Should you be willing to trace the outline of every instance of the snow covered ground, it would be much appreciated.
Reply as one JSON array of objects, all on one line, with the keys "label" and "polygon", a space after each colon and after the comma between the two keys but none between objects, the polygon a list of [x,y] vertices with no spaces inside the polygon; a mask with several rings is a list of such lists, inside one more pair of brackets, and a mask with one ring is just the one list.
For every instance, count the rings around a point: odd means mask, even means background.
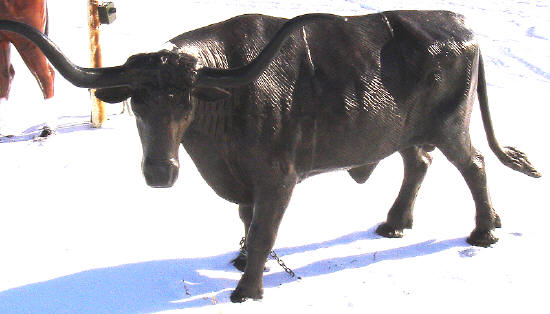
[{"label": "snow covered ground", "polygon": [[[264,301],[231,304],[228,297],[241,275],[228,264],[237,253],[239,240],[243,233],[236,206],[218,198],[201,178],[190,160],[182,150],[180,179],[172,189],[148,189],[140,173],[141,148],[132,116],[118,115],[121,105],[109,106],[109,119],[101,129],[90,129],[88,91],[71,86],[58,74],[54,104],[43,104],[38,86],[14,52],[16,74],[9,102],[0,104],[0,126],[3,134],[16,134],[10,139],[3,138],[0,145],[0,313],[141,313],[179,311],[202,313],[310,313],[421,312],[476,313],[484,311],[503,313],[540,313],[548,310],[546,285],[550,279],[547,263],[549,208],[548,201],[550,166],[547,144],[550,90],[550,6],[547,1],[492,0],[476,1],[443,0],[339,1],[231,1],[211,0],[167,1],[117,0],[117,21],[101,30],[105,66],[120,64],[131,54],[151,50],[177,34],[242,13],[254,12],[289,17],[309,12],[325,12],[353,15],[393,9],[446,9],[463,13],[479,36],[486,63],[491,109],[498,139],[504,145],[514,145],[527,153],[544,178],[535,180],[502,166],[487,146],[477,104],[473,114],[471,130],[474,143],[486,156],[489,185],[494,206],[504,222],[496,245],[486,249],[469,246],[464,239],[474,227],[474,206],[465,183],[450,163],[437,150],[417,200],[414,227],[403,239],[384,239],[373,232],[384,219],[400,187],[402,172],[401,158],[395,154],[382,162],[365,185],[356,185],[344,171],[314,177],[297,186],[279,232],[275,250],[301,279],[290,279],[274,261],[269,261],[270,271],[265,276]],[[51,37],[76,64],[88,65],[87,30],[85,1],[50,1]],[[42,143],[32,140],[51,108],[59,117],[58,134]]]}]

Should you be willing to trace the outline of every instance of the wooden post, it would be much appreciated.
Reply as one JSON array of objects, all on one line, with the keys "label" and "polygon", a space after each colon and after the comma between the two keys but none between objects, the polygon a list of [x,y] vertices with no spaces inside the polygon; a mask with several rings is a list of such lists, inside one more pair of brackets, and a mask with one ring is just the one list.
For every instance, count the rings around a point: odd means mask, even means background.
[{"label": "wooden post", "polygon": [[[91,67],[102,67],[101,49],[99,39],[99,29],[100,23],[98,13],[98,0],[88,0],[88,15],[89,35],[91,58]],[[95,89],[91,93],[92,106],[91,117],[92,127],[100,128],[105,119],[105,108],[103,102],[95,97]]]}]

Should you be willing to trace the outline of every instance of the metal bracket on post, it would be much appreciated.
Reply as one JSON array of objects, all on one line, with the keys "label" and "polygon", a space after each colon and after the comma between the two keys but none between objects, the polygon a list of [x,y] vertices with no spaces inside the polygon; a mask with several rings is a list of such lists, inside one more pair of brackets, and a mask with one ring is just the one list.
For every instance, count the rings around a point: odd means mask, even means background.
[{"label": "metal bracket on post", "polygon": [[116,9],[113,2],[105,2],[98,5],[98,13],[99,19],[101,24],[111,24],[116,18]]}]

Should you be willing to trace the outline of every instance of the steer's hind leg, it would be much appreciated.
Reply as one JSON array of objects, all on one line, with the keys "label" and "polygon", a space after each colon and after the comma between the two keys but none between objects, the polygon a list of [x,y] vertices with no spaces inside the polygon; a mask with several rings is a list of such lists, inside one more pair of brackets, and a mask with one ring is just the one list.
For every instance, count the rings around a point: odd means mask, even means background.
[{"label": "steer's hind leg", "polygon": [[496,227],[500,227],[500,219],[492,207],[488,192],[485,169],[484,158],[476,149],[471,146],[469,138],[466,138],[464,142],[458,141],[453,141],[439,147],[445,155],[455,166],[460,171],[466,182],[472,194],[476,208],[476,214],[475,221],[477,225],[467,240],[471,245],[486,247],[498,241],[493,232]]},{"label": "steer's hind leg", "polygon": [[239,253],[238,257],[232,261],[234,267],[241,271],[244,271],[247,261],[247,253],[246,240],[248,235],[248,231],[252,220],[253,211],[253,207],[251,205],[247,205],[239,204],[239,215],[244,225],[245,233],[245,243],[243,243],[243,249]]},{"label": "steer's hind leg", "polygon": [[254,201],[253,214],[246,240],[246,245],[248,250],[247,263],[243,274],[236,288],[231,295],[231,302],[243,302],[248,298],[261,299],[263,294],[263,272],[268,254],[272,249],[280,223],[290,198],[293,189],[296,183],[296,176],[293,175],[272,184],[267,184],[256,187],[254,195]]},{"label": "steer's hind leg", "polygon": [[426,152],[422,148],[414,146],[400,152],[404,162],[404,177],[399,195],[388,213],[387,221],[379,226],[376,231],[380,235],[395,238],[403,236],[403,229],[408,228],[412,228],[413,216],[412,218],[414,204],[417,194],[428,168],[433,158]]}]

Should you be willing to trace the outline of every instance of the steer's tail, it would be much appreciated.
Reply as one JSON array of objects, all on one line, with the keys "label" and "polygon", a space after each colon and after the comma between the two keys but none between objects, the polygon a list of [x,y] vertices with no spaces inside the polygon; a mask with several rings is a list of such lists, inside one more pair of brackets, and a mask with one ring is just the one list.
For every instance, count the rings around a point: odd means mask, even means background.
[{"label": "steer's tail", "polygon": [[502,149],[496,140],[488,106],[488,100],[485,76],[483,60],[480,53],[479,59],[478,82],[477,91],[483,123],[489,145],[492,150],[501,162],[512,169],[523,173],[529,176],[538,178],[542,175],[533,167],[524,153],[513,147],[506,146]]}]

